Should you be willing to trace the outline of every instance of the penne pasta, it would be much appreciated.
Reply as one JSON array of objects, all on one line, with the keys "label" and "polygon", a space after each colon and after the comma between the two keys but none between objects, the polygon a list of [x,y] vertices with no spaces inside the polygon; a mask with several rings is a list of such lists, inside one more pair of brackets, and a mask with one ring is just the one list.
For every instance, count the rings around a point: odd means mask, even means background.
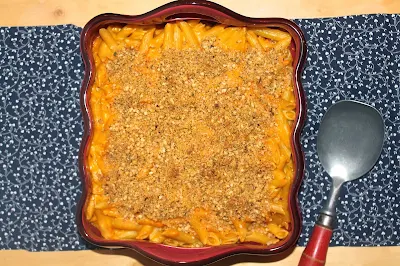
[{"label": "penne pasta", "polygon": [[164,42],[164,38],[165,36],[164,32],[161,32],[160,34],[155,37],[152,41],[150,45],[153,48],[160,48],[163,44]]},{"label": "penne pasta", "polygon": [[181,31],[177,24],[174,24],[174,38],[175,48],[180,50],[181,48],[182,50],[183,44],[183,36]]},{"label": "penne pasta", "polygon": [[126,25],[117,33],[116,38],[116,39],[120,41],[124,40],[130,35],[137,29],[134,25]]},{"label": "penne pasta", "polygon": [[273,173],[274,178],[272,182],[271,181],[271,185],[277,188],[283,187],[287,184],[288,180],[287,181],[286,176],[284,172],[279,170],[275,170]]},{"label": "penne pasta", "polygon": [[199,23],[194,26],[193,27],[193,31],[197,37],[198,41],[201,42],[201,41],[204,37],[204,35],[206,31],[206,29],[205,24],[201,23]]},{"label": "penne pasta", "polygon": [[269,223],[268,226],[269,231],[279,239],[283,239],[288,235],[288,231],[279,227],[279,226],[273,223]]},{"label": "penne pasta", "polygon": [[114,230],[114,238],[117,239],[135,239],[137,236],[138,232],[136,231],[130,231],[118,230]]},{"label": "penne pasta", "polygon": [[190,220],[190,224],[191,226],[198,236],[200,241],[205,245],[207,244],[208,240],[208,236],[209,234],[205,226],[201,224],[200,220],[199,218],[194,216]]},{"label": "penne pasta", "polygon": [[250,45],[255,48],[258,49],[262,49],[262,47],[258,40],[258,39],[255,33],[253,32],[255,31],[247,31],[246,34],[246,38]]},{"label": "penne pasta", "polygon": [[156,29],[152,29],[146,33],[143,37],[143,39],[139,48],[139,52],[144,53],[145,53],[149,50],[151,42],[152,41],[155,30]]},{"label": "penne pasta", "polygon": [[117,47],[117,43],[109,30],[103,28],[99,30],[100,37],[101,37],[108,47],[109,48],[113,51],[115,51]]},{"label": "penne pasta", "polygon": [[237,30],[237,29],[233,27],[231,27],[224,29],[221,33],[217,35],[219,39],[219,40],[222,44],[227,45],[226,42],[226,41],[230,39]]},{"label": "penne pasta", "polygon": [[236,233],[232,232],[230,233],[228,233],[223,236],[221,240],[221,244],[223,245],[234,244],[238,242],[239,240],[238,235]]},{"label": "penne pasta", "polygon": [[254,242],[259,243],[265,245],[267,244],[270,239],[267,235],[256,232],[251,232],[250,234],[246,236],[245,241],[248,242]]},{"label": "penne pasta", "polygon": [[165,26],[165,34],[163,48],[166,49],[170,49],[174,47],[175,46],[174,41],[174,25],[170,23],[167,23]]},{"label": "penne pasta", "polygon": [[278,41],[276,46],[275,47],[275,48],[280,49],[284,48],[288,48],[291,43],[291,38],[285,38],[285,39]]},{"label": "penne pasta", "polygon": [[197,47],[201,46],[200,45],[198,40],[195,34],[190,26],[187,22],[183,21],[180,21],[176,23],[178,24],[178,25],[184,34],[187,42],[188,43],[192,46]]},{"label": "penne pasta", "polygon": [[284,40],[291,39],[291,38],[290,34],[281,30],[275,29],[271,29],[265,28],[267,29],[254,29],[254,31],[257,35],[276,41],[280,41]]},{"label": "penne pasta", "polygon": [[124,219],[120,218],[116,218],[112,220],[112,223],[113,227],[118,229],[132,231],[139,231],[144,227],[140,225],[137,222]]},{"label": "penne pasta", "polygon": [[204,38],[213,36],[217,36],[223,32],[225,28],[225,26],[223,25],[217,25],[213,27],[212,28],[205,32],[204,37]]},{"label": "penne pasta", "polygon": [[263,49],[267,51],[269,49],[273,48],[275,46],[274,42],[273,42],[270,40],[263,38],[265,37],[258,36],[258,38],[257,38],[259,42],[263,48]]},{"label": "penne pasta", "polygon": [[153,231],[154,229],[155,228],[149,225],[146,225],[142,227],[138,233],[138,236],[137,234],[136,239],[143,240],[149,238],[149,237]]},{"label": "penne pasta", "polygon": [[104,62],[108,59],[112,59],[113,55],[112,51],[111,50],[107,45],[105,42],[102,42],[99,47],[98,54],[99,58]]},{"label": "penne pasta", "polygon": [[111,217],[119,217],[120,215],[116,209],[114,208],[110,208],[112,209],[106,209],[102,210],[104,215]]},{"label": "penne pasta", "polygon": [[169,228],[170,229],[167,229],[161,234],[165,237],[169,238],[182,242],[190,244],[193,244],[196,240],[194,237],[186,233],[179,231],[178,230]]},{"label": "penne pasta", "polygon": [[238,220],[234,220],[233,223],[236,229],[239,239],[241,242],[245,241],[245,240],[247,233],[247,227],[246,223]]},{"label": "penne pasta", "polygon": [[221,245],[222,242],[220,237],[215,233],[214,232],[210,232],[207,237],[207,245],[213,246],[217,246]]},{"label": "penne pasta", "polygon": [[194,27],[200,24],[200,22],[199,24],[200,20],[189,20],[188,22],[187,20],[187,24],[191,27]]},{"label": "penne pasta", "polygon": [[107,208],[108,206],[109,205],[107,200],[105,196],[101,195],[94,195],[94,203],[95,201],[94,208],[97,209],[101,209],[99,210]]},{"label": "penne pasta", "polygon": [[279,204],[273,203],[275,204],[271,204],[270,208],[273,213],[276,213],[284,215],[286,214],[285,210],[282,208],[284,207]]},{"label": "penne pasta", "polygon": [[151,233],[149,237],[149,241],[153,242],[154,243],[162,243],[166,240],[165,236],[162,235],[163,231],[158,228],[155,228],[152,233]]},{"label": "penne pasta", "polygon": [[95,209],[95,202],[94,195],[91,195],[90,199],[86,208],[86,219],[90,221],[93,216]]},{"label": "penne pasta", "polygon": [[164,226],[163,223],[154,221],[147,218],[145,218],[140,220],[139,219],[138,224],[143,225],[149,225],[155,227],[162,227]]},{"label": "penne pasta", "polygon": [[101,210],[95,210],[95,214],[97,219],[97,224],[100,231],[102,235],[105,239],[112,239],[114,236],[114,230],[112,224],[111,218],[104,215]]}]

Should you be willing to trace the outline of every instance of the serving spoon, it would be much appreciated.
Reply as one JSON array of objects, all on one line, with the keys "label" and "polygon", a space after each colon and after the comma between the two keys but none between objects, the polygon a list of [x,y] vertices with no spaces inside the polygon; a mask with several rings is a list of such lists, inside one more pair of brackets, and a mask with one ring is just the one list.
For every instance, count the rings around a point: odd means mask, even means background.
[{"label": "serving spoon", "polygon": [[324,116],[320,125],[317,140],[317,152],[320,160],[325,170],[332,178],[332,184],[330,192],[325,205],[322,209],[317,220],[312,234],[299,262],[299,266],[320,266],[325,265],[326,257],[336,218],[336,204],[341,188],[345,182],[354,180],[366,174],[375,164],[381,154],[384,137],[384,123],[382,117],[376,109],[363,103],[355,101],[340,101],[329,108]]}]

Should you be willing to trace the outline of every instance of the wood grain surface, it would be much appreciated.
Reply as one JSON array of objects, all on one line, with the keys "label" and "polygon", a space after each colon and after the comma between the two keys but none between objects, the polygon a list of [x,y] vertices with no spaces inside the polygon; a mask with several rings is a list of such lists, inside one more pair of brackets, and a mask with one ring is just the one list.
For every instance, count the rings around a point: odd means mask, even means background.
[{"label": "wood grain surface", "polygon": [[[101,13],[142,14],[170,1],[158,0],[89,0],[85,1],[73,0],[16,0],[12,1],[0,0],[0,26],[24,26],[66,24],[73,24],[82,26],[93,17]],[[331,1],[313,0],[216,0],[214,1],[246,16],[261,17],[275,17],[298,18],[329,17],[356,14],[383,13],[400,13],[400,0],[337,0]],[[113,265],[124,266],[157,265],[152,261],[138,254],[128,250],[75,251],[53,252],[31,252],[19,250],[1,250],[0,255],[0,265],[5,266],[19,265],[42,266],[62,266],[73,265],[86,266]],[[337,247],[329,249],[326,266],[373,266],[377,265],[394,266],[400,265],[400,247]],[[296,265],[304,248],[298,246],[292,253],[272,258],[252,256],[235,256],[213,264],[214,266],[231,265],[249,266],[266,265],[274,266],[278,265],[283,266]]]},{"label": "wood grain surface", "polygon": [[[32,25],[71,24],[82,26],[93,17],[101,13],[142,14],[170,1],[160,0],[80,0],[15,0],[11,1],[7,0],[0,0],[0,26]],[[246,16],[259,17],[311,18],[312,17],[329,17],[356,14],[379,13],[400,13],[400,0],[336,0],[332,1],[316,0],[215,0],[215,2]]]},{"label": "wood grain surface", "polygon": [[[136,266],[161,265],[129,250],[102,250],[100,251],[74,251],[52,252],[5,251],[0,251],[0,265],[5,266],[74,266],[98,266],[102,265],[117,266]],[[400,265],[400,247],[336,247],[329,249],[326,266],[396,266]],[[211,266],[227,266],[231,265],[240,266],[258,266],[262,265],[273,266],[296,266],[304,248],[298,247],[292,253],[287,256],[280,256],[272,258],[267,257],[243,255],[235,256],[228,258],[209,265]]]}]

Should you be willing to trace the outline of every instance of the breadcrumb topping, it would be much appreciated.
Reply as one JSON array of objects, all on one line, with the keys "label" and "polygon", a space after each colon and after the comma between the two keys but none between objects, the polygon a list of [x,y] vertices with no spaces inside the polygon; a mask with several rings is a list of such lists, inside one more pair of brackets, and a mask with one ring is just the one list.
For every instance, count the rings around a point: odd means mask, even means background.
[{"label": "breadcrumb topping", "polygon": [[[272,49],[267,52],[250,49],[245,52],[224,50],[218,47],[213,39],[202,42],[202,49],[164,50],[158,57],[150,58],[130,49],[121,50],[107,65],[108,77],[120,90],[113,102],[112,108],[115,114],[108,136],[105,160],[108,170],[105,174],[104,190],[111,202],[118,206],[121,212],[133,217],[140,215],[156,220],[164,220],[179,217],[187,218],[197,206],[212,211],[216,227],[230,226],[232,218],[263,222],[271,201],[267,187],[272,178],[273,165],[270,152],[266,144],[267,132],[277,127],[274,118],[277,106],[274,100],[280,96],[283,90],[291,85],[292,67],[282,64],[282,59],[290,56],[287,49]],[[182,230],[190,228],[183,223]]]}]

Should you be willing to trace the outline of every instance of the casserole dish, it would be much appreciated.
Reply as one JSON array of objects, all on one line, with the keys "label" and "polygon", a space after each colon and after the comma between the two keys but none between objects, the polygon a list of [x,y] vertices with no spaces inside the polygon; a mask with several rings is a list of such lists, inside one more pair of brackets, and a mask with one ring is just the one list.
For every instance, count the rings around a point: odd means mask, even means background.
[{"label": "casserole dish", "polygon": [[[100,15],[94,18],[84,27],[81,37],[81,52],[85,67],[85,74],[81,90],[81,105],[84,121],[85,129],[79,156],[79,168],[81,173],[83,185],[83,193],[78,207],[77,220],[79,230],[84,239],[93,244],[104,247],[126,247],[137,251],[157,261],[170,264],[184,263],[203,264],[211,262],[230,255],[244,253],[270,255],[281,253],[294,246],[299,236],[301,229],[301,217],[297,200],[298,190],[302,180],[304,168],[304,159],[300,144],[300,134],[305,118],[306,109],[304,92],[300,82],[301,72],[304,62],[306,51],[304,36],[298,26],[289,20],[272,18],[260,19],[250,18],[242,16],[214,3],[205,1],[180,1],[167,4],[145,14],[137,16],[110,14]],[[149,25],[162,24],[175,21],[197,19],[205,21],[234,26],[243,26],[276,28],[288,32],[292,38],[291,49],[293,60],[293,75],[292,79],[296,101],[296,113],[291,140],[295,176],[291,186],[288,200],[291,222],[287,238],[275,244],[266,246],[250,243],[245,243],[210,247],[192,248],[174,247],[137,240],[112,240],[103,238],[97,229],[87,220],[85,215],[88,191],[91,191],[90,174],[88,167],[89,140],[93,133],[93,119],[91,115],[89,102],[90,98],[88,91],[93,84],[95,77],[95,68],[94,59],[91,53],[93,41],[98,35],[99,29],[111,24],[119,23],[124,24]]]}]

